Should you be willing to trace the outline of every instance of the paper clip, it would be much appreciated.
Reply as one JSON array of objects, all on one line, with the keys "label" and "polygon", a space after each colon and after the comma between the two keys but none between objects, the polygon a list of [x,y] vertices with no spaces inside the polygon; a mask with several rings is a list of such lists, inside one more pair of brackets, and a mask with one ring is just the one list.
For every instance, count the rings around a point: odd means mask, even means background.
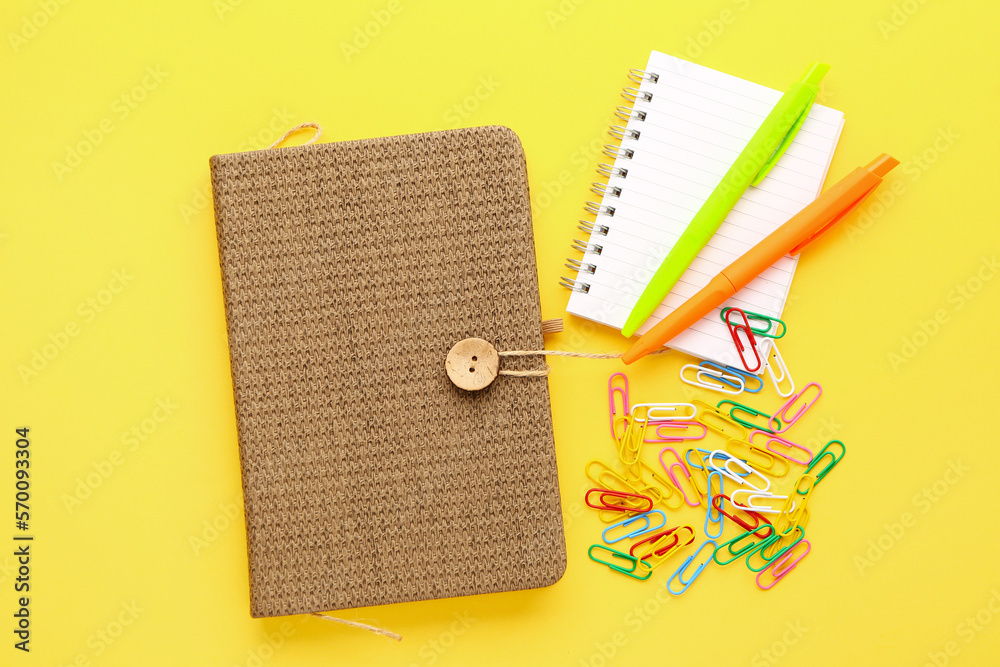
[{"label": "paper clip", "polygon": [[[752,531],[760,537],[765,537],[769,535],[759,535],[760,530],[771,530],[772,528],[769,520],[765,516],[752,511],[740,510],[734,507],[734,514],[730,514],[726,512],[723,506],[723,500],[729,500],[732,506],[732,502],[728,495],[722,493],[713,497],[712,502],[713,506],[721,513],[746,531]],[[753,526],[738,516],[738,512],[742,512],[754,520]],[[762,521],[765,527],[761,527]]]},{"label": "paper clip", "polygon": [[[715,368],[725,373],[729,373],[737,375],[742,379],[746,392],[755,394],[760,392],[763,387],[763,381],[761,377],[745,370],[730,366],[722,366],[710,361],[702,361],[700,365]],[[756,382],[756,389],[750,388]]]},{"label": "paper clip", "polygon": [[[791,535],[780,535],[776,534],[769,540],[758,550],[748,555],[746,561],[747,566],[751,571],[760,572],[772,563],[794,548],[797,544],[805,538],[805,533],[801,526],[794,527],[799,532],[798,537],[792,539],[791,543],[786,546],[781,546],[783,540],[789,539]],[[755,567],[750,563],[755,554],[759,555],[765,564],[759,567]],[[767,552],[775,547],[779,547],[776,552],[769,556]]]},{"label": "paper clip", "polygon": [[699,400],[693,400],[692,403],[696,404],[700,408],[695,420],[697,422],[728,439],[731,438],[746,440],[749,431],[743,426],[720,412],[717,408]]},{"label": "paper clip", "polygon": [[[776,508],[765,505],[756,505],[753,501],[760,500],[786,500],[789,496],[781,496],[759,491],[752,489],[734,489],[730,495],[730,500],[734,508],[750,511],[762,514],[765,513],[776,514],[782,511],[780,507]],[[742,493],[746,494],[746,501],[742,504],[737,500],[737,496]],[[795,507],[794,502],[792,507]]]},{"label": "paper clip", "polygon": [[[770,481],[763,474],[740,459],[735,458],[723,450],[714,450],[706,459],[706,465],[710,468],[717,470],[733,481],[738,485],[748,486],[757,493],[766,494],[770,488]],[[745,475],[741,475],[730,469],[730,464],[745,472]],[[751,482],[751,476],[762,481],[764,486],[759,486]],[[715,463],[715,459],[722,459],[724,464],[721,468]]]},{"label": "paper clip", "polygon": [[[669,529],[638,541],[630,549],[630,555],[637,557],[641,560],[648,560],[654,569],[664,562],[677,551],[693,543],[695,536],[694,529],[690,526],[684,525],[679,527]],[[663,543],[667,537],[672,538],[668,545]],[[686,537],[681,537],[684,531],[688,531]]]},{"label": "paper clip", "polygon": [[[622,475],[603,462],[598,460],[592,460],[585,466],[585,474],[589,480],[595,484],[598,488],[604,488],[639,493],[628,482]],[[592,469],[595,465],[599,469],[594,476]]]},{"label": "paper clip", "polygon": [[762,449],[745,440],[731,439],[726,442],[726,449],[735,457],[745,461],[754,467],[776,477],[782,477],[790,471],[790,463],[784,458]]},{"label": "paper clip", "polygon": [[[670,480],[673,484],[682,494],[686,503],[690,506],[695,507],[700,506],[701,502],[701,498],[691,478],[691,474],[680,457],[674,449],[670,447],[662,449],[659,456],[662,467]],[[682,485],[678,480],[674,470],[678,467],[690,486],[694,489],[694,493],[697,497],[696,501],[692,502]],[[676,460],[674,464],[665,462],[663,457],[666,452],[670,452]]]},{"label": "paper clip", "polygon": [[[684,593],[707,566],[712,561],[711,557],[697,566],[686,581],[684,575],[689,567],[707,546],[711,549],[713,554],[718,545],[712,540],[705,540],[699,547],[695,553],[688,557],[677,571],[669,578],[666,586],[667,590],[673,595],[678,596]],[[671,588],[671,584],[676,579],[684,586],[679,591],[675,591]]]},{"label": "paper clip", "polygon": [[[785,335],[787,328],[784,322],[777,318],[773,318],[765,315],[750,311],[742,311],[749,321],[755,321],[763,323],[763,328],[755,328],[749,324],[750,329],[755,335],[776,339],[782,338]],[[733,308],[728,307],[721,309],[720,316],[725,323],[727,313]],[[770,332],[773,326],[774,332]],[[776,324],[780,326],[774,326]]]},{"label": "paper clip", "polygon": [[684,461],[689,469],[705,470],[704,465],[699,465],[691,461],[690,457],[692,453],[697,452],[702,453],[701,459],[703,464],[705,456],[711,453],[710,451],[695,447],[691,447],[685,452]]},{"label": "paper clip", "polygon": [[[632,406],[630,414],[632,420],[640,422],[668,422],[689,421],[693,419],[697,413],[695,406],[689,403],[640,403]],[[676,412],[682,408],[690,408],[690,414],[680,414]],[[640,417],[638,413],[644,413],[644,418]]]},{"label": "paper clip", "polygon": [[[602,531],[602,538],[606,544],[614,544],[625,539],[633,539],[637,537],[660,529],[664,527],[666,523],[666,515],[660,510],[651,510],[651,511],[624,519],[609,526]],[[622,535],[609,540],[608,533],[618,528],[626,528],[630,531]],[[650,517],[657,514],[661,519],[659,525],[654,526]],[[640,521],[644,521],[644,526],[636,529],[631,529],[632,524]]]},{"label": "paper clip", "polygon": [[627,475],[629,466],[635,465],[639,460],[642,446],[646,431],[649,425],[649,420],[637,421],[630,417],[628,421],[628,425],[622,438],[619,443],[619,447],[618,451],[620,460],[625,466]]},{"label": "paper clip", "polygon": [[[618,372],[611,375],[608,382],[609,394],[609,404],[611,431],[612,435],[616,442],[620,442],[621,438],[618,435],[616,426],[620,422],[624,422],[626,427],[628,423],[628,416],[630,412],[628,388],[628,378],[624,373]],[[617,393],[621,400],[622,410],[620,413],[617,411],[615,397]],[[615,377],[621,377],[620,387],[615,385]]]},{"label": "paper clip", "polygon": [[807,503],[816,483],[816,478],[808,474],[803,474],[796,483],[795,493],[789,494],[774,524],[779,535],[787,535],[794,526],[798,525],[804,528],[808,521]]},{"label": "paper clip", "polygon": [[[721,400],[716,407],[717,411],[721,414],[724,409],[723,405],[730,405],[729,415],[732,420],[750,430],[762,430],[774,432],[770,425],[773,421],[777,421],[779,429],[781,424],[775,417],[751,407],[729,400]],[[767,418],[767,426],[760,426],[737,416],[737,411],[745,412],[748,418],[759,417],[763,417]]]},{"label": "paper clip", "polygon": [[[779,436],[765,431],[755,430],[750,433],[749,442],[756,447],[761,449],[761,445],[754,442],[755,437],[759,435],[763,436],[766,440],[765,449],[775,455],[785,459],[791,462],[803,465],[809,465],[813,457],[811,450],[803,446]],[[796,451],[801,452],[805,455],[797,459],[793,454]],[[787,449],[787,451],[779,451],[774,448],[775,445],[781,448]]]},{"label": "paper clip", "polygon": [[[655,503],[659,503],[671,510],[679,509],[684,503],[682,494],[668,482],[657,475],[655,471],[643,462],[638,463],[640,477],[636,486],[642,485],[640,488],[641,494],[651,497]],[[651,484],[643,478],[643,472],[653,480]],[[671,504],[670,499],[676,499],[676,504]]]},{"label": "paper clip", "polygon": [[[679,542],[677,532],[680,527],[674,527],[651,535],[644,537],[633,544],[628,552],[632,555],[644,559],[661,555],[667,551]],[[660,541],[667,537],[672,537],[670,544],[661,544]],[[643,546],[646,552],[641,556],[636,553],[637,550],[643,551]]]},{"label": "paper clip", "polygon": [[[803,539],[800,543],[805,545],[805,549],[796,556],[793,550],[789,550],[781,557],[773,562],[758,573],[756,579],[757,586],[762,590],[769,590],[779,582],[796,567],[799,562],[811,551],[811,543],[807,540]],[[772,578],[771,584],[766,585],[761,584],[761,577],[770,570],[769,574]]]},{"label": "paper clip", "polygon": [[[599,488],[622,491],[626,493],[633,493],[637,495],[645,495],[651,497],[655,503],[658,499],[652,493],[643,493],[643,489],[635,484],[631,483],[620,474],[601,461],[593,460],[586,465],[585,470],[586,477]],[[599,510],[598,515],[600,520],[605,523],[610,523],[621,520],[621,513],[604,510]],[[596,466],[596,474],[593,473]]]},{"label": "paper clip", "polygon": [[[815,475],[817,484],[836,466],[846,453],[846,447],[843,442],[836,440],[832,440],[826,444],[814,458],[807,468],[805,469],[805,473],[812,473],[814,469],[821,460],[828,457],[832,460],[819,472]],[[834,444],[839,445],[841,451],[839,456],[828,450]]]},{"label": "paper clip", "polygon": [[[731,308],[726,311],[723,319],[735,344],[742,364],[747,371],[754,372],[760,370],[762,362],[757,348],[755,339],[746,315],[741,309],[735,308]],[[751,367],[744,354],[746,347],[742,341],[739,334],[740,330],[744,332],[747,338],[747,342],[755,357],[756,365]],[[743,324],[733,324],[730,320],[731,313],[737,313],[743,318]]]},{"label": "paper clip", "polygon": [[[721,511],[714,507],[712,503],[707,502],[706,517],[704,525],[704,531],[707,536],[713,539],[718,539],[722,535],[724,524],[724,516]],[[724,493],[723,477],[720,471],[713,471],[708,474],[707,483],[707,498],[713,498]],[[710,526],[718,526],[714,532],[710,531]],[[713,486],[713,479],[716,481]],[[713,488],[716,490],[713,494]]]},{"label": "paper clip", "polygon": [[[799,392],[790,397],[786,403],[781,406],[769,420],[769,430],[775,433],[781,433],[789,428],[802,417],[803,414],[816,403],[822,394],[822,388],[818,383],[810,382],[803,387]],[[815,387],[816,391],[814,397],[806,400],[791,417],[787,413],[794,407],[797,402],[802,401],[811,387]],[[782,429],[779,418],[784,421],[785,425]],[[777,423],[777,428],[772,427],[772,422]]]},{"label": "paper clip", "polygon": [[[647,496],[600,488],[591,488],[585,495],[585,504],[593,509],[621,512],[630,512],[641,513],[651,511],[653,504],[653,500]],[[591,500],[591,495],[596,493],[599,497],[595,504]]]},{"label": "paper clip", "polygon": [[[771,379],[776,391],[781,397],[786,398],[792,396],[795,392],[795,383],[789,372],[787,367],[777,348],[776,343],[772,342],[767,364],[765,366],[768,374]],[[780,384],[787,380],[789,384],[789,388],[786,393],[782,390]],[[780,375],[776,374],[773,366],[777,365]]]},{"label": "paper clip", "polygon": [[693,487],[698,495],[699,505],[707,505],[706,500],[708,497],[708,471],[696,468],[690,471],[690,479]]},{"label": "paper clip", "polygon": [[[752,531],[746,531],[727,541],[718,545],[713,555],[713,560],[718,564],[722,566],[729,565],[744,556],[749,555],[762,548],[775,540],[774,533],[772,526],[767,526],[768,531],[767,535],[761,536]],[[719,560],[719,554],[724,551],[724,547],[728,553],[729,557],[723,554],[726,560]],[[747,539],[752,540],[745,545],[740,546],[734,550],[737,545]],[[761,538],[757,541],[753,540],[754,537]]]},{"label": "paper clip", "polygon": [[[721,392],[726,394],[739,395],[745,390],[745,383],[742,377],[738,375],[728,375],[723,371],[704,367],[700,365],[686,364],[680,368],[680,379],[687,384]],[[685,369],[695,369],[693,380],[685,376]],[[718,379],[718,383],[710,381],[707,377]]]},{"label": "paper clip", "polygon": [[[646,580],[652,575],[652,569],[648,564],[635,557],[599,544],[594,544],[588,550],[588,557],[595,562],[605,565],[612,570],[638,580]],[[595,557],[593,552],[596,549],[602,550],[612,555],[612,561],[605,561]],[[628,569],[615,563],[615,559],[624,561],[632,566]],[[636,572],[641,569],[645,569],[645,576],[641,576]]]},{"label": "paper clip", "polygon": [[[707,427],[703,424],[693,421],[680,421],[676,422],[668,422],[656,424],[656,438],[652,439],[645,439],[644,443],[663,443],[680,442],[690,440],[699,440],[704,438],[707,433]],[[687,431],[693,427],[699,427],[701,431],[700,435],[689,435]],[[661,431],[664,429],[674,429],[674,433],[666,435]],[[676,432],[680,429],[684,429],[681,433]]]},{"label": "paper clip", "polygon": [[[708,457],[708,456],[712,454],[712,451],[699,448],[690,448],[685,454],[685,461],[689,469],[706,470],[704,466],[700,466],[693,464],[690,460],[691,454],[696,451],[702,455],[701,458],[703,465]],[[751,473],[743,472],[734,473],[741,477],[746,477]],[[731,458],[733,456],[727,452],[722,452]]]}]

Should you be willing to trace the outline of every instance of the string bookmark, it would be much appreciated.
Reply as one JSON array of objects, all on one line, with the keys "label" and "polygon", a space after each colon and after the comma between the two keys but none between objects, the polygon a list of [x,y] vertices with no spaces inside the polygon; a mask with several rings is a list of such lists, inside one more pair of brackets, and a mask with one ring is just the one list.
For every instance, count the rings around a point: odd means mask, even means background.
[{"label": "string bookmark", "polygon": [[[544,368],[522,370],[501,368],[501,359],[537,356],[556,356],[592,359],[620,359],[624,354],[619,352],[607,353],[581,352],[562,350],[514,350],[498,351],[492,343],[481,338],[471,337],[459,341],[451,348],[446,357],[445,368],[450,379],[457,387],[469,391],[476,391],[486,388],[500,375],[523,378],[548,376],[551,369],[547,364]],[[555,333],[563,330],[562,319],[542,321],[542,333]],[[659,354],[669,352],[669,348],[664,348],[652,354]]]}]

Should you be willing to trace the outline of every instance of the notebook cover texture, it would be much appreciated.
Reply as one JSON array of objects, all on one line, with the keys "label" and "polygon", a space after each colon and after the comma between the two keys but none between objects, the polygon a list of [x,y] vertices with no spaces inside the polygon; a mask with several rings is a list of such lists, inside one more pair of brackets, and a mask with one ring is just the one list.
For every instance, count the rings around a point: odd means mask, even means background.
[{"label": "notebook cover texture", "polygon": [[[541,587],[561,578],[566,562],[547,378],[499,376],[488,388],[472,393],[455,387],[445,374],[444,360],[452,344],[469,337],[485,338],[499,350],[539,350],[544,348],[525,162],[520,142],[509,128],[488,127],[217,155],[210,160],[238,431],[247,534],[252,617],[265,617]],[[531,357],[502,360],[502,368],[537,369],[545,362]]]}]

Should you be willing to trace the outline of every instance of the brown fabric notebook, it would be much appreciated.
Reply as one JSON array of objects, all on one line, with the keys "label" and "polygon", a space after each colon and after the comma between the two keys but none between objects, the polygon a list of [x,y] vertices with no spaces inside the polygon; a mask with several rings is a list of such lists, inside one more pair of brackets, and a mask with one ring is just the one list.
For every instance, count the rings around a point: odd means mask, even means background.
[{"label": "brown fabric notebook", "polygon": [[[503,127],[479,128],[213,156],[210,160],[238,426],[248,544],[252,616],[263,617],[541,587],[559,580],[566,562],[547,378],[501,376],[483,391],[467,392],[450,383],[443,363],[452,344],[469,337],[486,338],[499,350],[542,350],[541,318],[524,154],[515,133]],[[510,369],[540,368],[538,357],[503,363]]]}]

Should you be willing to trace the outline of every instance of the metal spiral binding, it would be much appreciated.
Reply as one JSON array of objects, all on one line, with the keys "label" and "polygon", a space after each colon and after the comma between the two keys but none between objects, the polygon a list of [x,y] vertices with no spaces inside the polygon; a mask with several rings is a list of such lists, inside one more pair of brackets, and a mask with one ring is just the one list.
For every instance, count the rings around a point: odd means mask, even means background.
[{"label": "metal spiral binding", "polygon": [[637,88],[631,87],[625,87],[621,94],[624,99],[634,104],[640,98],[645,102],[651,102],[653,98],[652,92],[647,91],[643,91]]},{"label": "metal spiral binding", "polygon": [[634,155],[634,150],[629,149],[614,145],[608,144],[602,148],[602,154],[613,159],[631,159]]},{"label": "metal spiral binding", "polygon": [[[647,112],[635,106],[638,101],[646,103],[653,101],[653,93],[633,86],[625,86],[620,94],[631,105],[616,107],[614,116],[625,123],[646,121]],[[602,150],[602,155],[615,160],[632,160],[635,153],[634,149],[622,145],[625,140],[638,141],[641,136],[640,130],[619,125],[611,125],[608,132],[619,144],[606,144]],[[622,196],[622,187],[608,183],[592,182],[590,191],[602,198]],[[630,69],[628,79],[639,87],[645,82],[658,83],[659,74],[639,69]],[[610,226],[593,221],[580,220],[578,228],[592,237],[596,235],[607,236]],[[605,178],[627,178],[628,168],[602,163],[597,166],[597,173]],[[613,218],[615,214],[615,207],[588,200],[584,208],[588,214]],[[595,274],[598,265],[573,258],[567,258],[565,266],[582,274]],[[571,245],[574,251],[600,255],[604,249],[602,245],[575,239]],[[588,293],[591,285],[578,279],[562,277],[559,285],[576,292]]]},{"label": "metal spiral binding", "polygon": [[603,236],[607,235],[609,231],[609,227],[605,225],[600,225],[590,221],[580,220],[578,226],[578,228],[588,234],[592,235],[596,233]]},{"label": "metal spiral binding", "polygon": [[626,138],[636,140],[640,138],[640,131],[623,127],[621,126],[615,125],[609,127],[609,134],[613,137],[619,140],[623,140]]},{"label": "metal spiral binding", "polygon": [[614,217],[615,210],[613,207],[588,201],[585,205],[585,211],[596,216],[601,215],[607,215],[610,217]]},{"label": "metal spiral binding", "polygon": [[639,69],[632,68],[629,73],[628,78],[638,85],[641,85],[642,81],[647,80],[653,83],[657,83],[659,78],[658,74]]},{"label": "metal spiral binding", "polygon": [[561,277],[559,285],[576,292],[588,293],[591,286],[587,283],[583,283],[571,278]]},{"label": "metal spiral binding", "polygon": [[623,179],[627,177],[628,169],[621,167],[617,167],[604,163],[600,163],[596,170],[603,177],[610,178],[613,176],[618,177]]},{"label": "metal spiral binding", "polygon": [[596,269],[596,265],[591,263],[587,263],[576,259],[568,258],[565,264],[566,267],[578,272],[583,272],[591,274],[595,273]]},{"label": "metal spiral binding", "polygon": [[592,193],[602,196],[607,196],[620,197],[622,190],[620,187],[612,186],[608,184],[597,182],[592,182],[590,190]]},{"label": "metal spiral binding", "polygon": [[[575,250],[582,253],[590,252],[594,254],[601,255],[604,247],[598,244],[590,243],[576,239],[574,239],[571,247]],[[572,261],[571,259],[566,261]]]},{"label": "metal spiral binding", "polygon": [[646,112],[633,107],[621,106],[617,106],[614,114],[617,118],[625,122],[632,120],[644,121],[646,117]]}]

